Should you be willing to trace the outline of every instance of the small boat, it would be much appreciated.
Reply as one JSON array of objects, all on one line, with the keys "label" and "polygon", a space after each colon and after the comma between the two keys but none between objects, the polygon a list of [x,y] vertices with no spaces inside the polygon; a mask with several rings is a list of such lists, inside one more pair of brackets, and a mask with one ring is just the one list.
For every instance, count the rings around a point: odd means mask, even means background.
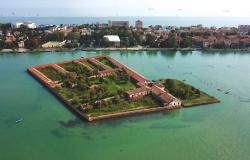
[{"label": "small boat", "polygon": [[216,90],[222,92],[222,89],[219,88]]},{"label": "small boat", "polygon": [[230,90],[229,90],[225,92],[226,95],[230,94]]},{"label": "small boat", "polygon": [[17,120],[14,122],[19,123],[23,121],[23,118],[21,118]]}]

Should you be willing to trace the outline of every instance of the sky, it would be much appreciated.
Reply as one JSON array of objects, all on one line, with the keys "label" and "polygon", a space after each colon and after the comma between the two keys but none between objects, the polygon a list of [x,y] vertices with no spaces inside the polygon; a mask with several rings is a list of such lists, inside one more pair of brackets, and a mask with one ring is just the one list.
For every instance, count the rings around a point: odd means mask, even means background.
[{"label": "sky", "polygon": [[235,1],[229,0],[10,0],[8,1],[4,0],[0,0],[0,16],[26,16],[30,17],[37,16],[45,17],[50,16],[64,16],[71,17],[75,16],[84,17],[97,17],[120,16],[172,16],[195,17],[250,17],[249,7],[250,5],[250,0],[239,0]]}]

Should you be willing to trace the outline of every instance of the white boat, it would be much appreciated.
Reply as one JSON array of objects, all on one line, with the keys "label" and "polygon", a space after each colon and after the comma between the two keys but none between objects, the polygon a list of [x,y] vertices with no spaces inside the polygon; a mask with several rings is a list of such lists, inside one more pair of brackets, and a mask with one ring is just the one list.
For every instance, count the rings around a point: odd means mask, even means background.
[{"label": "white boat", "polygon": [[14,122],[19,123],[23,121],[23,118],[21,118],[17,120]]}]

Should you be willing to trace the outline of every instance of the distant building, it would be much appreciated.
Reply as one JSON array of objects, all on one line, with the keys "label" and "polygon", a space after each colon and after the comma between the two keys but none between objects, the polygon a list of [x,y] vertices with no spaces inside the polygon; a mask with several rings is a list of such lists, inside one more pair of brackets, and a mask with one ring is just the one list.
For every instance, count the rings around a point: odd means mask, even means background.
[{"label": "distant building", "polygon": [[20,28],[21,26],[25,26],[30,29],[35,29],[36,28],[36,24],[31,22],[18,22],[13,26],[16,28]]},{"label": "distant building", "polygon": [[129,21],[109,21],[108,24],[109,27],[123,27],[128,28],[129,26]]},{"label": "distant building", "polygon": [[11,42],[15,41],[15,37],[10,33],[7,33],[5,37],[5,43],[13,43]]},{"label": "distant building", "polygon": [[245,35],[243,34],[248,34],[250,31],[250,25],[239,25],[238,28],[239,33]]},{"label": "distant building", "polygon": [[96,26],[99,28],[108,28],[109,26],[109,24],[103,23],[96,23]]},{"label": "distant building", "polygon": [[18,41],[18,47],[20,48],[24,48],[25,46],[25,45],[24,41],[20,41],[19,43]]},{"label": "distant building", "polygon": [[118,35],[105,35],[104,38],[105,41],[109,43],[110,46],[116,47],[120,47],[120,39]]},{"label": "distant building", "polygon": [[95,31],[90,29],[84,28],[79,30],[81,35],[90,35]]},{"label": "distant building", "polygon": [[151,92],[153,96],[161,102],[162,106],[171,106],[175,108],[177,108],[181,106],[181,102],[180,100],[176,98],[172,95],[164,90],[163,88],[156,85],[155,85],[151,87]]},{"label": "distant building", "polygon": [[52,41],[48,42],[42,45],[42,48],[60,48],[64,46],[65,45],[65,41],[61,42],[55,42]]},{"label": "distant building", "polygon": [[3,33],[0,29],[0,36],[4,35],[3,34]]},{"label": "distant building", "polygon": [[36,28],[36,24],[35,23],[27,22],[25,23],[24,24],[24,25],[31,29],[35,29]]},{"label": "distant building", "polygon": [[138,19],[135,23],[135,28],[138,29],[142,29],[143,27],[143,22],[139,20]]},{"label": "distant building", "polygon": [[23,26],[23,23],[21,22],[17,22],[14,26],[14,28],[20,28],[22,24]]},{"label": "distant building", "polygon": [[136,88],[132,90],[130,90],[126,92],[125,92],[127,97],[130,99],[140,99],[149,94],[150,93],[148,89],[146,87],[142,87],[140,88]]}]

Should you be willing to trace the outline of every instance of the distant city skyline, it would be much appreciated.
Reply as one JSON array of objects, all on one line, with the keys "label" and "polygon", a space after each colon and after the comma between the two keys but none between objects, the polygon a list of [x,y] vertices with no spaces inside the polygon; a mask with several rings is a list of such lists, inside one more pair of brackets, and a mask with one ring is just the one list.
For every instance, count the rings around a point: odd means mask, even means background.
[{"label": "distant city skyline", "polygon": [[173,1],[159,0],[128,0],[124,1],[118,0],[53,0],[45,0],[41,1],[35,0],[12,0],[8,2],[0,0],[1,4],[0,9],[0,16],[25,16],[32,17],[39,16],[43,17],[50,16],[65,16],[69,17],[78,16],[88,17],[119,16],[174,16],[197,17],[250,17],[250,12],[248,12],[248,7],[250,3],[248,0],[239,0],[232,3],[226,0],[211,0],[207,1],[203,0],[177,0]]}]

